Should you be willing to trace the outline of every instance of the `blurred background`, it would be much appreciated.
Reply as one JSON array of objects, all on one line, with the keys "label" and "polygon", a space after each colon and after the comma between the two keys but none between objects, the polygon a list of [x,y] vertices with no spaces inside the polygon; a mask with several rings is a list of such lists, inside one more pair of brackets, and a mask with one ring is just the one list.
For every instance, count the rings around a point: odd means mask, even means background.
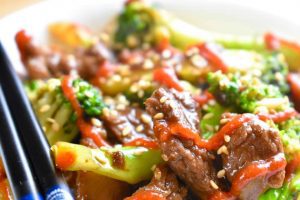
[{"label": "blurred background", "polygon": [[[264,10],[265,11],[274,14],[279,15],[292,21],[296,23],[300,24],[300,11],[299,13],[300,5],[300,1],[298,0],[253,0],[249,1],[245,0],[222,0],[222,1],[232,3],[241,4],[248,7],[253,7],[256,9]],[[43,0],[0,0],[0,18],[4,17],[6,15],[29,5],[30,5]],[[98,0],[101,1],[110,1],[108,0]],[[211,0],[214,1],[219,1],[221,0]],[[200,0],[194,0],[197,1],[202,1]]]}]

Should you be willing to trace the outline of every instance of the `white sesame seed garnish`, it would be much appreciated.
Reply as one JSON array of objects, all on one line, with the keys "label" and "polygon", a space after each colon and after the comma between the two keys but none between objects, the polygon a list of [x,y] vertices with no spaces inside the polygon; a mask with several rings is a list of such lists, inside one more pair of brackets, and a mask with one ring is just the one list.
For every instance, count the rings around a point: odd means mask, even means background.
[{"label": "white sesame seed garnish", "polygon": [[105,43],[106,43],[110,40],[110,36],[106,33],[101,33],[100,36],[101,41]]},{"label": "white sesame seed garnish", "polygon": [[218,185],[212,180],[210,180],[210,184],[213,188],[217,190],[218,189],[219,189]]},{"label": "white sesame seed garnish", "polygon": [[161,176],[161,171],[158,169],[160,168],[156,168],[154,173],[154,177],[156,180],[160,180]]},{"label": "white sesame seed garnish", "polygon": [[130,87],[130,91],[133,93],[134,93],[138,92],[139,88],[138,89],[137,85],[133,85]]},{"label": "white sesame seed garnish", "polygon": [[280,81],[284,79],[283,75],[278,72],[276,72],[275,75],[275,79],[278,81]]},{"label": "white sesame seed garnish", "polygon": [[160,103],[165,103],[167,99],[167,98],[168,97],[164,96],[160,98]]},{"label": "white sesame seed garnish", "polygon": [[42,106],[41,107],[39,111],[42,113],[46,112],[50,109],[50,105],[48,104],[46,104]]},{"label": "white sesame seed garnish", "polygon": [[208,113],[204,115],[203,118],[203,119],[207,120],[205,119],[209,119],[213,117],[215,115],[212,113]]},{"label": "white sesame seed garnish", "polygon": [[97,127],[101,127],[102,124],[100,120],[96,118],[92,118],[91,121],[93,125]]},{"label": "white sesame seed garnish", "polygon": [[214,127],[212,125],[206,124],[205,125],[206,129],[211,132],[215,131],[214,130]]},{"label": "white sesame seed garnish", "polygon": [[106,161],[102,156],[96,155],[95,154],[94,158],[97,162],[98,160],[98,163],[103,164],[101,165],[106,164]]},{"label": "white sesame seed garnish", "polygon": [[128,136],[129,135],[131,131],[131,127],[130,126],[126,126],[122,131],[122,136]]},{"label": "white sesame seed garnish", "polygon": [[212,99],[208,101],[209,106],[210,105],[213,106],[216,104],[216,101]]},{"label": "white sesame seed garnish", "polygon": [[52,127],[51,125],[52,130],[56,132],[60,130],[60,125],[56,122],[52,123]]},{"label": "white sesame seed garnish", "polygon": [[89,91],[87,91],[83,94],[86,94],[84,95],[91,98],[92,96],[93,98],[93,93]]},{"label": "white sesame seed garnish", "polygon": [[143,131],[144,128],[143,125],[139,125],[136,127],[136,131],[139,132]]},{"label": "white sesame seed garnish", "polygon": [[168,159],[167,155],[163,154],[161,156],[164,161],[168,161]]},{"label": "white sesame seed garnish", "polygon": [[121,76],[117,74],[113,75],[111,78],[114,82],[118,82],[121,81]]},{"label": "white sesame seed garnish", "polygon": [[170,107],[173,109],[177,108],[176,107],[176,103],[175,102],[171,100],[170,103]]},{"label": "white sesame seed garnish", "polygon": [[223,178],[224,177],[226,172],[225,171],[223,168],[222,170],[218,171],[217,176],[219,178]]},{"label": "white sesame seed garnish", "polygon": [[110,110],[106,107],[104,108],[103,109],[103,113],[105,116],[109,116],[110,114]]},{"label": "white sesame seed garnish", "polygon": [[191,62],[195,67],[202,68],[206,66],[207,65],[207,61],[201,56],[197,54],[195,56],[194,54],[191,58]]},{"label": "white sesame seed garnish", "polygon": [[158,120],[163,119],[164,115],[163,113],[157,113],[156,116],[155,114],[153,118]]},{"label": "white sesame seed garnish", "polygon": [[220,124],[222,124],[222,125],[227,123],[228,121],[229,123],[229,119],[225,118],[220,120]]},{"label": "white sesame seed garnish", "polygon": [[208,110],[208,105],[206,104],[205,105],[204,104],[202,108],[204,109],[202,110]]},{"label": "white sesame seed garnish", "polygon": [[215,131],[218,131],[219,129],[219,125],[217,125],[214,127]]},{"label": "white sesame seed garnish", "polygon": [[126,106],[123,104],[118,104],[116,107],[117,110],[125,110]]},{"label": "white sesame seed garnish", "polygon": [[224,137],[225,142],[228,142],[226,143],[230,142],[231,139],[230,136],[226,135]]},{"label": "white sesame seed garnish", "polygon": [[144,95],[144,91],[143,90],[139,90],[137,94],[139,98],[142,98]]},{"label": "white sesame seed garnish", "polygon": [[47,118],[47,122],[52,123],[56,123],[55,119],[51,118]]},{"label": "white sesame seed garnish", "polygon": [[141,117],[142,122],[149,124],[151,122],[151,118],[147,115],[146,114],[142,114]]},{"label": "white sesame seed garnish", "polygon": [[219,155],[223,153],[227,155],[229,154],[228,151],[227,147],[224,145],[222,146],[218,149],[217,154]]},{"label": "white sesame seed garnish", "polygon": [[199,49],[195,47],[193,47],[191,48],[185,52],[186,56],[190,57],[191,56],[198,53],[199,51]]},{"label": "white sesame seed garnish", "polygon": [[156,167],[156,165],[153,165],[151,168],[152,171],[154,171]]},{"label": "white sesame seed garnish", "polygon": [[149,59],[145,59],[144,63],[143,64],[143,68],[146,69],[151,69],[155,66],[154,65],[153,61]]},{"label": "white sesame seed garnish", "polygon": [[170,58],[172,54],[170,50],[167,49],[162,52],[162,56],[165,60],[166,59]]},{"label": "white sesame seed garnish", "polygon": [[110,114],[112,117],[117,117],[118,116],[118,112],[116,110],[112,110],[111,109]]}]

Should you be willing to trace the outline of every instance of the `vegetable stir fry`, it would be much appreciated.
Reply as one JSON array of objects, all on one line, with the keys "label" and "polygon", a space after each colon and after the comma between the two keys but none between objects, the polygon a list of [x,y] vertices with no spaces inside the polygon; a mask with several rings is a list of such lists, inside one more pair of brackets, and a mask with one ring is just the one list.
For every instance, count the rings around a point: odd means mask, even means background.
[{"label": "vegetable stir fry", "polygon": [[200,199],[219,200],[224,199],[265,200],[276,199],[281,200],[300,199],[300,103],[300,45],[271,33],[266,33],[257,37],[231,36],[208,32],[185,22],[166,12],[138,0],[128,1],[114,23],[115,30],[97,35],[83,25],[67,22],[60,22],[49,25],[49,31],[56,43],[47,46],[34,43],[34,37],[22,30],[16,34],[16,42],[20,52],[21,59],[28,73],[28,78],[24,84],[33,107],[50,145],[56,167],[64,173],[77,199],[136,200],[185,200]]}]

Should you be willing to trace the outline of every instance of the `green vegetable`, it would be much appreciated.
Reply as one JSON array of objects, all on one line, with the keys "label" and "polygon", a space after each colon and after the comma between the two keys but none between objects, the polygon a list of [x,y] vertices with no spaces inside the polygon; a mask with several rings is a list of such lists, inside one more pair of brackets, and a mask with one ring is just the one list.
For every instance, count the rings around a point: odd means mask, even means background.
[{"label": "green vegetable", "polygon": [[281,111],[286,109],[290,107],[289,99],[283,95],[280,91],[278,87],[273,85],[267,84],[261,81],[256,77],[252,75],[241,75],[237,73],[232,74],[230,73],[226,75],[220,72],[210,73],[209,72],[207,80],[210,85],[209,90],[212,93],[221,100],[224,105],[229,105],[233,106],[241,112],[250,112],[254,113],[259,112],[263,112],[267,110],[272,110]]},{"label": "green vegetable", "polygon": [[49,143],[52,145],[58,140],[63,141],[72,141],[76,137],[79,132],[75,124],[71,119],[74,114],[73,110],[70,104],[66,99],[62,93],[60,84],[62,82],[58,79],[50,79],[46,82],[40,83],[38,87],[31,88],[30,94],[31,96],[30,100],[41,126],[44,131]]},{"label": "green vegetable", "polygon": [[209,105],[205,111],[201,120],[200,125],[201,133],[203,138],[208,139],[215,133],[218,131],[220,122],[221,116],[225,111],[226,109],[222,106],[219,104],[217,103],[213,105]]},{"label": "green vegetable", "polygon": [[96,117],[100,115],[101,115],[102,111],[105,106],[99,91],[90,84],[87,82],[80,79],[75,79],[77,80],[74,80],[72,86],[73,84],[74,89],[76,92],[76,96],[85,113],[90,117]]},{"label": "green vegetable", "polygon": [[300,171],[298,171],[295,176],[294,176],[290,182],[284,183],[284,185],[280,188],[274,189],[270,189],[268,190],[263,194],[259,197],[259,200],[289,200],[298,199],[300,196]]},{"label": "green vegetable", "polygon": [[[159,43],[162,38],[168,38],[174,46],[183,49],[200,42],[214,41],[229,49],[245,49],[263,52],[269,52],[265,43],[264,37],[260,36],[234,36],[227,34],[219,34],[203,30],[175,17],[160,9],[147,5],[140,1],[137,1],[127,4],[122,14],[119,16],[118,27],[115,33],[115,38],[116,42],[122,43],[128,46],[128,43],[132,43],[135,45],[129,45],[134,47],[143,44],[144,42],[153,43]],[[283,54],[291,68],[295,70],[300,66],[300,46],[294,45],[287,42],[281,42],[279,52]],[[136,41],[134,42],[129,42],[130,41]]]},{"label": "green vegetable", "polygon": [[[109,177],[127,182],[133,184],[137,183],[141,181],[150,179],[152,175],[152,171],[151,168],[155,165],[161,163],[162,161],[160,150],[153,149],[149,149],[142,147],[119,147],[109,148],[111,147],[97,149],[93,149],[80,145],[73,144],[64,142],[59,142],[51,148],[54,158],[57,167],[61,168],[62,170],[75,171],[79,170],[92,172]],[[113,161],[113,152],[118,152],[123,155],[124,161],[124,168],[120,167],[114,166]],[[59,157],[66,154],[69,155],[71,154],[72,162],[67,166],[60,166]]]},{"label": "green vegetable", "polygon": [[283,122],[278,125],[280,132],[281,139],[284,146],[284,150],[287,158],[289,161],[295,155],[299,153],[300,151],[300,119],[290,119],[290,120]]}]

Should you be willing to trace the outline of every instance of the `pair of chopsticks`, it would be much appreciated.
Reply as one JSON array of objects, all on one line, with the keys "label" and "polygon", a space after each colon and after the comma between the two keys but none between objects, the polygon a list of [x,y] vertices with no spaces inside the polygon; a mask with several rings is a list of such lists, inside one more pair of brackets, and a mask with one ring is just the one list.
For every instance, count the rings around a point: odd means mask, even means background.
[{"label": "pair of chopsticks", "polygon": [[[0,44],[0,89],[0,99],[1,103],[0,116],[0,131],[1,129],[0,137],[2,149],[2,156],[4,164],[13,193],[16,199],[22,199],[24,198],[29,200],[33,199],[60,200],[72,200],[73,198],[67,186],[61,177],[56,172],[51,157],[49,145],[31,107],[30,103],[23,89],[22,83],[10,63],[1,43]],[[27,154],[28,161],[25,156]],[[40,191],[41,195],[37,192]]]}]

